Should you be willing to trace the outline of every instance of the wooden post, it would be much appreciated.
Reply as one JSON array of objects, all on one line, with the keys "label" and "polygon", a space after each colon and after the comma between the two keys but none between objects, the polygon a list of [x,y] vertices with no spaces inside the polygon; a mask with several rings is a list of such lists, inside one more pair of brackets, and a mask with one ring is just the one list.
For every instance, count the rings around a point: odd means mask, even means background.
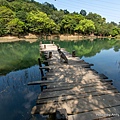
[{"label": "wooden post", "polygon": [[[41,73],[41,80],[47,80],[45,76],[44,78],[44,74],[42,69],[40,69]],[[39,67],[42,67],[42,65],[39,57],[38,59]],[[39,86],[41,87],[41,91],[43,91],[44,87],[44,85],[41,85],[43,86]]]},{"label": "wooden post", "polygon": [[74,49],[72,52],[72,57],[76,57],[76,53]]},{"label": "wooden post", "polygon": [[44,45],[44,49],[46,49],[46,45]]},{"label": "wooden post", "polygon": [[42,49],[42,41],[40,41],[39,48],[40,46],[40,52]]},{"label": "wooden post", "polygon": [[49,58],[52,58],[52,52],[49,52]]},{"label": "wooden post", "polygon": [[[43,80],[43,78],[44,74],[42,69],[40,69],[41,73],[41,80]],[[42,67],[41,62],[39,57],[38,59],[39,67]],[[43,86],[39,86],[41,87],[41,91],[43,91]]]},{"label": "wooden post", "polygon": [[[42,67],[41,62],[39,57],[38,59],[39,67]],[[42,79],[44,75],[44,74],[42,69],[40,69],[42,77],[41,75]]]},{"label": "wooden post", "polygon": [[41,93],[43,90],[43,86],[39,86],[41,87]]},{"label": "wooden post", "polygon": [[53,46],[55,45],[53,41],[53,44],[52,42]]},{"label": "wooden post", "polygon": [[53,44],[53,41],[50,41],[50,44]]}]

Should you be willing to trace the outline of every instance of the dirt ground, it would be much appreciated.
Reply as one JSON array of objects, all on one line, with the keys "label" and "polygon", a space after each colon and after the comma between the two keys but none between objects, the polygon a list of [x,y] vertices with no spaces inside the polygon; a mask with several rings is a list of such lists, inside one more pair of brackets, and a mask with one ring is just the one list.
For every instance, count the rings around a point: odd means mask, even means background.
[{"label": "dirt ground", "polygon": [[54,35],[42,36],[42,37],[38,35],[29,34],[29,35],[21,37],[22,38],[19,38],[15,36],[8,36],[0,37],[0,43],[5,42],[11,42],[25,40],[25,41],[34,42],[38,39],[42,39],[41,38],[49,40],[53,40],[57,39],[62,40],[77,40],[90,39],[91,41],[95,39],[95,38],[99,38],[101,37],[92,36],[88,36],[74,35]]}]

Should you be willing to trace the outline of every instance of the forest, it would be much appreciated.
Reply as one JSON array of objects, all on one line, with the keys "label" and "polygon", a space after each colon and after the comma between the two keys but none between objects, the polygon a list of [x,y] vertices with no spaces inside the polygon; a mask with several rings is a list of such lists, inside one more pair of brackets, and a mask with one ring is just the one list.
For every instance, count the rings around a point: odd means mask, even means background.
[{"label": "forest", "polygon": [[106,22],[106,18],[105,18],[100,15],[96,13],[92,13],[92,12],[87,13],[86,10],[81,9],[79,13],[77,12],[70,13],[67,9],[65,10],[61,10],[63,9],[58,10],[54,5],[46,2],[42,4],[33,0],[0,0],[0,36],[8,36],[6,35],[21,36],[26,35],[30,33],[38,35],[43,35],[62,34],[74,34],[88,35],[105,36],[110,36],[114,37],[120,34],[120,24],[115,23],[114,21],[108,22]]}]

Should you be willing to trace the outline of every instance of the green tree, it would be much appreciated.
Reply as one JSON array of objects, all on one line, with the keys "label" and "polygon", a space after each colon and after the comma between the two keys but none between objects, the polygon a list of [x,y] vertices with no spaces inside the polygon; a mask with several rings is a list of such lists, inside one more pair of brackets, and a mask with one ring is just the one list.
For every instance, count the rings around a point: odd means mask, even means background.
[{"label": "green tree", "polygon": [[64,11],[64,14],[69,14],[69,12],[66,8]]},{"label": "green tree", "polygon": [[114,37],[119,34],[120,34],[120,29],[118,27],[114,27],[110,32],[110,34],[113,38]]},{"label": "green tree", "polygon": [[8,22],[14,18],[15,18],[15,13],[10,9],[4,6],[3,6],[1,7],[0,8],[0,19],[3,19],[3,24]]},{"label": "green tree", "polygon": [[54,9],[52,10],[57,10],[57,9],[54,5],[47,2],[45,2],[44,5],[49,6],[47,7]]},{"label": "green tree", "polygon": [[64,32],[67,33],[74,33],[74,30],[77,25],[78,24],[80,20],[84,19],[84,16],[80,15],[72,14],[67,14],[69,15],[64,15],[63,19],[62,20],[60,25]]},{"label": "green tree", "polygon": [[88,34],[92,33],[95,28],[94,23],[93,21],[85,19],[83,19],[83,21],[82,19],[76,27],[75,30],[78,31],[82,32],[84,34]]},{"label": "green tree", "polygon": [[111,24],[115,25],[113,26],[118,26],[117,23],[116,23],[113,21],[111,21]]},{"label": "green tree", "polygon": [[40,10],[39,6],[38,8],[34,3],[26,3],[28,2],[24,3],[24,1],[21,7],[23,7],[21,9],[26,12],[35,11]]},{"label": "green tree", "polygon": [[[120,34],[120,32],[118,28],[120,28],[120,24],[118,25],[113,21],[110,23],[106,23],[106,19],[104,18],[100,15],[99,14],[90,12],[88,15],[85,10],[81,9],[80,14],[76,12],[71,13],[67,10],[57,10],[57,9],[54,5],[47,2],[46,2],[42,4],[33,0],[0,0],[0,36],[7,35],[8,30],[6,29],[9,22],[16,18],[20,20],[19,21],[23,22],[28,28],[24,29],[28,31],[28,32],[37,33],[35,34],[44,33],[58,33],[60,30],[60,33],[64,34],[65,33],[74,34],[77,30],[77,32],[81,31],[81,33],[86,34],[94,33],[96,35],[100,35],[107,36],[112,35],[110,36],[115,36],[118,34]],[[86,21],[86,19],[94,22],[94,27],[92,27],[93,22]],[[95,29],[92,28],[94,28],[95,26]],[[90,26],[91,24],[91,28]]]},{"label": "green tree", "polygon": [[106,23],[106,19],[101,17],[99,14],[94,13],[90,12],[86,17],[88,19],[93,21],[95,25],[95,29],[94,33],[97,35],[101,35],[103,26],[104,26],[104,23]]},{"label": "green tree", "polygon": [[46,2],[40,5],[39,3],[39,7],[42,8],[39,10],[47,14],[48,15],[52,15],[53,11],[56,11],[58,9],[52,4],[50,4]]},{"label": "green tree", "polygon": [[23,34],[25,30],[25,26],[24,22],[21,21],[17,18],[14,19],[7,23],[7,26],[8,34],[18,36],[21,34]]},{"label": "green tree", "polygon": [[82,9],[80,12],[81,15],[86,16],[87,14],[87,12],[86,11]]},{"label": "green tree", "polygon": [[27,18],[27,12],[21,10],[21,11],[16,12],[16,17],[21,20],[21,21],[26,22]]},{"label": "green tree", "polygon": [[78,15],[79,13],[74,11],[72,14],[74,14]]},{"label": "green tree", "polygon": [[44,13],[39,11],[37,12],[33,11],[29,13],[27,17],[28,26],[30,31],[30,32],[35,33],[44,33],[51,32],[53,30],[58,30],[58,28],[54,21],[50,19],[47,15],[47,14]]},{"label": "green tree", "polygon": [[64,15],[64,11],[53,11],[53,12],[50,16],[50,18],[54,20],[56,24],[60,24],[61,20],[62,20]]},{"label": "green tree", "polygon": [[0,0],[0,4],[1,8],[3,6],[5,6],[9,8],[10,6],[9,2],[8,2],[5,0]]},{"label": "green tree", "polygon": [[7,23],[13,19],[14,17],[15,19],[15,13],[10,9],[4,6],[3,6],[1,7],[0,8],[0,36],[7,35],[7,32],[6,27]]}]

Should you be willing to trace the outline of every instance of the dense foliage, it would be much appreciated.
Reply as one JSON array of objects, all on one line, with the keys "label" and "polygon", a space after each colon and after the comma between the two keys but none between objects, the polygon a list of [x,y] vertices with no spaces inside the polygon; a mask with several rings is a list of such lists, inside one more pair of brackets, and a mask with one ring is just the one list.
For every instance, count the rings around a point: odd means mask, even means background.
[{"label": "dense foliage", "polygon": [[89,12],[88,15],[86,11],[82,9],[79,13],[75,12],[71,13],[67,10],[57,10],[57,8],[52,4],[50,4],[46,2],[43,4],[37,2],[33,0],[0,0],[0,36],[10,35],[14,35],[18,36],[23,35],[30,33],[42,35],[51,34],[58,34],[56,33],[65,34],[79,34],[88,35],[92,34],[106,36],[115,36],[119,34],[120,34],[120,25],[116,24],[115,22],[107,23],[105,18],[95,13]]}]

